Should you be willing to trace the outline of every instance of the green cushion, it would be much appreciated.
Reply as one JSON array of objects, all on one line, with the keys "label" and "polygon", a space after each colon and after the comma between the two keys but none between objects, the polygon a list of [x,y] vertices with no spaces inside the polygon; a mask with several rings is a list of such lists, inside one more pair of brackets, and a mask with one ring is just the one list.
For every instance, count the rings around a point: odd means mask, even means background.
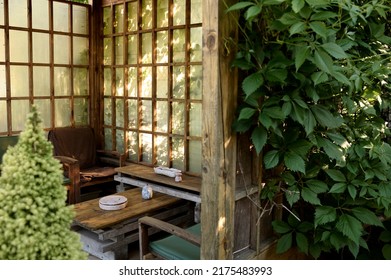
[{"label": "green cushion", "polygon": [[[170,260],[200,260],[200,247],[193,244],[179,237],[170,234],[170,236],[150,243],[150,248],[151,252],[155,253],[164,258]],[[201,228],[199,223],[195,225],[190,227],[186,229],[190,232],[197,235],[201,235]]]},{"label": "green cushion", "polygon": [[9,146],[13,146],[17,144],[18,140],[18,136],[7,136],[3,137],[0,137],[0,164],[2,164],[2,160],[3,156],[7,150]]}]

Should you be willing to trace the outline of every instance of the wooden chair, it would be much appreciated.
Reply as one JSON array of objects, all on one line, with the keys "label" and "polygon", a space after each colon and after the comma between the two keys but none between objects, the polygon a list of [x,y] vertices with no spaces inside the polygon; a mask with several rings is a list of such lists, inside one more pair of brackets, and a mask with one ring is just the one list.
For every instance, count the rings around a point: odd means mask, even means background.
[{"label": "wooden chair", "polygon": [[125,160],[125,155],[119,153],[115,151],[96,150],[96,141],[94,132],[91,127],[78,127],[74,128],[68,127],[63,128],[56,128],[48,132],[48,140],[52,142],[54,149],[54,156],[60,160],[64,166],[65,174],[70,180],[74,191],[71,195],[76,204],[81,201],[81,189],[84,188],[98,185],[101,187],[106,184],[114,181],[115,167],[122,166]]},{"label": "wooden chair", "polygon": [[[200,259],[201,229],[201,224],[196,224],[185,229],[155,218],[146,216],[139,219],[139,231],[140,253],[140,259],[155,259],[182,260],[195,260]],[[149,239],[148,229],[152,227],[171,234],[169,236],[155,241],[150,242]]]}]

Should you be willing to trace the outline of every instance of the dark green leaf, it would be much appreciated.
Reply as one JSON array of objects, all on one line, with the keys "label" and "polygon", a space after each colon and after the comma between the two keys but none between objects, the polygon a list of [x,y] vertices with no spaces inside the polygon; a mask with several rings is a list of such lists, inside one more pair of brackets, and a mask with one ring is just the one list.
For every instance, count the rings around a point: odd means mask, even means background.
[{"label": "dark green leaf", "polygon": [[275,150],[270,150],[272,151],[267,152],[264,157],[265,168],[268,169],[272,168],[278,165],[279,161],[279,151]]},{"label": "dark green leaf", "polygon": [[245,78],[242,83],[242,87],[246,97],[249,96],[256,91],[259,87],[263,85],[263,81],[264,82],[262,73],[258,72],[256,72]]},{"label": "dark green leaf", "polygon": [[344,174],[339,170],[333,169],[328,169],[325,171],[334,181],[341,182],[346,182],[346,178]]},{"label": "dark green leaf", "polygon": [[322,225],[335,221],[337,217],[336,214],[336,209],[330,206],[320,206],[315,208],[315,218],[314,223],[315,221],[315,227],[319,226],[317,225]]},{"label": "dark green leaf", "polygon": [[238,2],[227,9],[227,13],[228,12],[236,10],[238,10],[251,6],[256,4],[253,2]]},{"label": "dark green leaf", "polygon": [[298,201],[299,201],[300,197],[300,192],[296,185],[291,187],[287,188],[285,192],[285,196],[288,202],[291,207]]},{"label": "dark green leaf", "polygon": [[314,105],[310,108],[313,113],[316,119],[322,126],[330,128],[336,128],[340,127],[343,123],[343,119],[342,118],[338,116],[334,116],[331,112],[324,107],[320,105]]},{"label": "dark green leaf", "polygon": [[352,83],[345,75],[338,71],[334,71],[332,75],[334,75],[332,76],[341,83],[346,85],[351,86],[352,84]]},{"label": "dark green leaf", "polygon": [[317,194],[322,193],[324,193],[328,191],[328,185],[325,183],[319,180],[314,179],[309,179],[311,180],[307,180],[305,183],[311,190]]},{"label": "dark green leaf", "polygon": [[288,73],[286,69],[268,69],[265,75],[267,80],[271,82],[284,83],[285,83],[286,78]]},{"label": "dark green leaf", "polygon": [[349,243],[348,241],[348,246],[349,250],[356,259],[359,252],[359,244],[355,242],[350,241]]},{"label": "dark green leaf", "polygon": [[278,239],[276,251],[279,254],[283,253],[287,251],[291,248],[292,244],[292,233],[289,233],[282,236]]},{"label": "dark green leaf", "polygon": [[284,156],[284,161],[287,168],[293,171],[299,171],[303,173],[305,173],[305,162],[302,157],[295,153],[290,151],[288,151]]},{"label": "dark green leaf", "polygon": [[295,13],[299,13],[300,11],[304,6],[305,5],[305,1],[303,0],[292,0],[292,9]]},{"label": "dark green leaf", "polygon": [[391,260],[391,244],[385,244],[382,249],[382,253],[385,259],[387,260]]},{"label": "dark green leaf", "polygon": [[329,78],[327,73],[322,71],[319,71],[312,74],[311,75],[311,80],[313,81],[314,85],[317,85],[328,81]]},{"label": "dark green leaf", "polygon": [[355,199],[357,194],[357,190],[356,187],[350,184],[349,184],[347,188],[348,188],[348,190],[349,194],[352,199]]},{"label": "dark green leaf", "polygon": [[311,190],[311,189],[304,187],[303,189],[302,187],[301,195],[304,201],[305,201],[314,205],[321,205],[320,199],[318,198],[316,193]]},{"label": "dark green leaf", "polygon": [[262,10],[262,7],[257,5],[255,5],[250,7],[249,7],[245,13],[245,16],[246,20],[252,19],[254,17],[260,14]]},{"label": "dark green leaf", "polygon": [[263,3],[263,5],[267,6],[274,5],[278,5],[286,1],[287,0],[264,0]]},{"label": "dark green leaf", "polygon": [[329,193],[341,193],[345,192],[345,191],[347,187],[346,183],[337,183],[333,185],[330,190]]},{"label": "dark green leaf", "polygon": [[308,25],[304,22],[296,22],[296,23],[292,25],[289,29],[290,36],[295,35],[293,34],[298,34],[302,33],[306,30],[307,26]]},{"label": "dark green leaf", "polygon": [[239,118],[237,119],[241,120],[246,119],[250,119],[257,111],[257,110],[253,108],[245,107],[240,110]]},{"label": "dark green leaf", "polygon": [[308,222],[303,222],[299,224],[296,228],[297,231],[304,233],[308,232],[312,230],[314,230],[314,225],[312,223]]},{"label": "dark green leaf", "polygon": [[322,138],[319,138],[318,141],[319,146],[323,148],[327,155],[332,159],[340,160],[342,159],[344,154],[343,153],[342,149],[337,145],[331,142],[330,140]]},{"label": "dark green leaf", "polygon": [[260,153],[262,150],[267,141],[267,132],[264,127],[260,126],[258,126],[253,130],[251,138],[256,150],[257,154],[261,154]]},{"label": "dark green leaf", "polygon": [[301,21],[301,20],[295,13],[291,12],[292,13],[284,13],[280,19],[278,20],[283,24],[289,26],[290,26],[296,23]]},{"label": "dark green leaf", "polygon": [[322,37],[325,38],[327,37],[328,33],[327,27],[326,26],[324,22],[318,21],[313,21],[309,23],[310,28],[317,34]]},{"label": "dark green leaf", "polygon": [[307,154],[313,145],[312,144],[312,143],[303,139],[300,139],[288,145],[288,150],[289,150],[299,155],[304,158]]},{"label": "dark green leaf", "polygon": [[308,5],[310,5],[312,7],[325,6],[329,4],[330,4],[330,0],[306,0],[304,1],[308,3]]},{"label": "dark green leaf", "polygon": [[363,223],[368,225],[372,225],[376,226],[383,227],[383,225],[379,218],[374,212],[362,207],[356,207],[351,210],[354,216],[358,219]]},{"label": "dark green leaf", "polygon": [[345,236],[351,240],[358,245],[363,229],[361,222],[359,220],[352,216],[347,214],[342,214],[339,218],[336,224],[336,228]]},{"label": "dark green leaf", "polygon": [[385,230],[386,231],[382,231],[380,235],[379,240],[383,241],[381,242],[390,243],[391,241],[391,231]]},{"label": "dark green leaf", "polygon": [[307,135],[311,134],[314,130],[315,127],[317,123],[315,118],[311,110],[306,110],[306,117],[304,118],[304,122],[303,124],[305,131]]},{"label": "dark green leaf", "polygon": [[323,12],[318,12],[313,14],[310,19],[312,21],[322,21],[330,18],[334,18],[338,16],[338,14],[333,12],[327,11],[321,11]]},{"label": "dark green leaf", "polygon": [[291,226],[287,223],[283,221],[279,220],[274,220],[272,223],[272,224],[274,231],[280,234],[284,234],[289,232],[293,230],[292,229]]},{"label": "dark green leaf", "polygon": [[272,107],[266,107],[262,109],[262,112],[270,117],[274,119],[278,119],[281,120],[285,119],[285,116],[280,107],[276,106]]},{"label": "dark green leaf", "polygon": [[296,242],[299,250],[304,253],[307,254],[308,254],[308,240],[306,236],[302,233],[298,232],[296,234]]},{"label": "dark green leaf", "polygon": [[325,52],[319,49],[316,49],[314,53],[314,57],[316,66],[321,70],[329,74],[331,74],[334,72],[333,65],[333,61],[331,57]]},{"label": "dark green leaf", "polygon": [[310,47],[308,46],[297,46],[295,50],[295,63],[296,71],[300,70],[299,69],[305,61],[310,54]]},{"label": "dark green leaf", "polygon": [[347,56],[345,52],[338,44],[329,42],[322,45],[322,48],[328,53],[332,56],[337,59],[342,59],[347,58]]}]

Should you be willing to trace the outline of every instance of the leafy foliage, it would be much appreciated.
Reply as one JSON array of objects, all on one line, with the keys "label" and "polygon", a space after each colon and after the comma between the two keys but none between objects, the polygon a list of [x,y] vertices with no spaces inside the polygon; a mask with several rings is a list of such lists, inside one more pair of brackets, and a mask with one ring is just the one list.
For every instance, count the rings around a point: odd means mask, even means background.
[{"label": "leafy foliage", "polygon": [[[237,132],[250,132],[253,145],[257,154],[263,154],[263,168],[270,174],[277,173],[277,177],[269,178],[261,198],[273,200],[278,191],[283,191],[287,203],[292,210],[301,213],[300,219],[311,226],[299,232],[291,222],[273,221],[274,229],[281,236],[277,247],[280,253],[297,244],[300,250],[317,258],[324,252],[332,251],[340,252],[346,247],[355,258],[364,251],[370,250],[366,241],[368,227],[384,227],[379,217],[391,217],[391,147],[387,142],[389,131],[383,115],[390,105],[390,51],[391,39],[387,21],[390,14],[391,0],[254,0],[240,1],[228,8],[227,12],[239,12],[242,37],[233,65],[243,71],[242,100],[234,127]],[[383,248],[385,258],[390,255],[390,239]]]},{"label": "leafy foliage", "polygon": [[0,200],[2,204],[0,211],[0,259],[39,259],[43,260],[60,259],[85,259],[87,255],[83,252],[81,242],[78,234],[70,229],[74,213],[72,209],[65,204],[67,192],[62,183],[63,179],[61,164],[53,157],[52,144],[46,140],[42,126],[42,122],[34,106],[28,117],[25,130],[20,135],[18,143],[14,147],[9,147],[3,158],[2,173],[0,179]]}]

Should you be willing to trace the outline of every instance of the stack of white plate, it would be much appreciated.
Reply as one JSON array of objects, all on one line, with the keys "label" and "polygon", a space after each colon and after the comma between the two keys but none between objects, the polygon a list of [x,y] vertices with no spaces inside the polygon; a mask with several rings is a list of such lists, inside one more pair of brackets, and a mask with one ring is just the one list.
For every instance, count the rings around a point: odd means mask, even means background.
[{"label": "stack of white plate", "polygon": [[104,210],[119,210],[125,208],[128,202],[126,197],[119,195],[111,195],[103,197],[99,200],[99,207]]}]

